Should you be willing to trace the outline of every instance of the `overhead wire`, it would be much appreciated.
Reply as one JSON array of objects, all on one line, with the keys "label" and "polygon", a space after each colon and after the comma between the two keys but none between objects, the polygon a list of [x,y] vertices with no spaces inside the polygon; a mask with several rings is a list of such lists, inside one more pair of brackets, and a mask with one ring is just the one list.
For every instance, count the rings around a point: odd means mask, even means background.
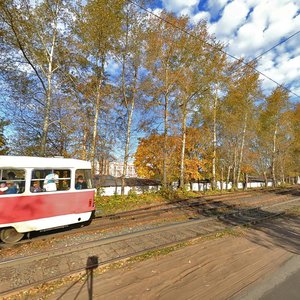
[{"label": "overhead wire", "polygon": [[284,86],[284,85],[279,83],[273,79],[257,69],[250,64],[253,62],[268,52],[272,50],[276,47],[285,42],[289,39],[293,37],[300,32],[300,31],[297,32],[285,40],[279,43],[261,54],[260,55],[249,62],[245,62],[240,58],[235,57],[235,56],[204,40],[198,37],[197,37],[186,30],[167,20],[154,13],[141,5],[132,0],[126,0],[129,2],[155,17],[168,24],[175,28],[176,28],[188,35],[200,40],[207,45],[211,47],[233,59],[240,62],[244,65],[247,66],[271,81],[280,87],[281,87],[290,93],[299,98],[300,98],[300,96]]},{"label": "overhead wire", "polygon": [[287,38],[278,43],[270,48],[263,52],[259,55],[247,63],[251,63],[257,60],[261,57],[267,53],[271,51],[280,45],[284,43],[295,36],[300,33],[300,30],[291,35]]}]

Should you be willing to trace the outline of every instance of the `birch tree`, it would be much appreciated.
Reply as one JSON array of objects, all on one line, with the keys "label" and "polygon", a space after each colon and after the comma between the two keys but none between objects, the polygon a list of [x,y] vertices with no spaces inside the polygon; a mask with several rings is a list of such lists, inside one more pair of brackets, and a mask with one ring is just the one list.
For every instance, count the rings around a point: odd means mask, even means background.
[{"label": "birch tree", "polygon": [[278,154],[281,146],[279,142],[279,135],[284,134],[285,122],[285,113],[288,108],[289,104],[289,100],[288,93],[285,89],[281,87],[277,87],[272,92],[270,96],[266,97],[265,102],[262,107],[262,110],[260,116],[259,139],[260,143],[260,147],[265,147],[267,150],[269,164],[271,172],[272,182],[274,187],[277,186],[277,177],[278,173],[277,164]]},{"label": "birch tree", "polygon": [[[122,10],[124,1],[120,0],[116,0],[108,2],[103,0],[91,0],[77,8],[77,20],[75,30],[78,40],[78,49],[82,52],[83,62],[85,64],[87,72],[86,74],[88,82],[90,82],[93,87],[93,99],[91,99],[92,103],[93,111],[92,139],[90,153],[90,158],[93,168],[93,172],[95,172],[95,165],[98,136],[98,128],[100,109],[104,102],[104,88],[108,79],[106,71],[109,56],[114,47],[114,43],[120,35],[121,31],[122,17],[123,19]],[[83,76],[79,69],[78,77]]]},{"label": "birch tree", "polygon": [[220,119],[221,101],[226,91],[226,84],[230,79],[228,69],[228,63],[227,58],[223,51],[223,45],[213,40],[209,49],[209,55],[207,59],[207,68],[206,79],[209,83],[209,88],[204,99],[200,99],[197,104],[197,110],[194,114],[194,123],[198,122],[208,129],[209,148],[207,149],[206,158],[210,160],[210,172],[206,174],[211,178],[212,189],[216,189],[217,154],[217,146],[219,137],[218,135],[220,128]]},{"label": "birch tree", "polygon": [[136,99],[140,88],[140,71],[141,73],[143,55],[142,53],[144,45],[143,44],[143,40],[144,36],[143,31],[145,27],[144,22],[144,18],[141,13],[137,12],[134,5],[129,4],[124,8],[123,29],[122,34],[115,48],[115,56],[117,61],[121,67],[120,81],[119,85],[121,104],[125,111],[124,118],[125,131],[125,136],[122,179],[121,193],[124,194],[125,180],[130,152],[130,146],[132,125],[136,103]]},{"label": "birch tree", "polygon": [[[253,129],[255,118],[255,103],[262,95],[260,89],[259,74],[254,69],[254,65],[250,66],[244,65],[243,61],[233,64],[233,73],[231,76],[232,79],[229,84],[228,92],[223,103],[223,109],[221,113],[222,132],[224,144],[227,151],[231,151],[225,156],[232,157],[229,164],[232,166],[233,184],[236,188],[239,181],[240,181],[241,171],[243,167],[245,152],[245,145],[249,149],[251,146],[251,141],[253,138]],[[228,147],[228,140],[231,144],[231,147]]]},{"label": "birch tree", "polygon": [[[210,40],[205,22],[200,22],[190,31],[190,35],[183,35],[181,43],[181,48],[179,58],[179,65],[181,70],[178,76],[178,91],[177,98],[179,113],[181,120],[181,148],[180,171],[180,188],[184,188],[185,170],[185,164],[186,134],[188,119],[188,114],[191,114],[192,109],[197,101],[203,100],[209,89],[209,76],[207,76],[209,69],[209,63],[207,63],[210,55],[210,49],[208,49],[207,44]],[[185,30],[188,31],[188,22],[184,25],[186,26]]]},{"label": "birch tree", "polygon": [[9,122],[4,120],[1,117],[0,119],[0,155],[4,155],[8,153],[9,147],[8,149],[6,138],[4,134],[4,129],[8,124],[9,126]]},{"label": "birch tree", "polygon": [[53,121],[50,118],[53,102],[54,76],[58,68],[57,60],[59,55],[58,48],[60,38],[62,34],[59,28],[63,24],[63,20],[65,12],[64,7],[64,1],[58,0],[50,2],[48,1],[40,1],[34,4],[28,0],[24,0],[18,1],[11,0],[7,1],[2,1],[0,5],[0,17],[1,27],[4,34],[4,41],[7,46],[7,55],[11,55],[12,59],[10,60],[12,63],[6,71],[12,73],[14,69],[30,80],[34,78],[36,83],[40,89],[40,93],[36,90],[35,101],[39,106],[42,113],[42,126],[40,140],[40,155],[46,156],[47,151],[47,147],[49,127]]},{"label": "birch tree", "polygon": [[290,117],[292,129],[291,127],[291,145],[290,150],[288,154],[289,155],[288,164],[288,176],[300,176],[300,123],[300,105],[299,103],[295,105],[295,106],[291,112]]},{"label": "birch tree", "polygon": [[162,12],[160,16],[168,22],[155,18],[150,18],[147,34],[146,57],[146,65],[150,83],[148,92],[152,100],[151,109],[157,107],[161,110],[157,113],[157,119],[162,117],[163,121],[163,153],[162,167],[163,173],[163,188],[167,188],[168,182],[168,177],[167,172],[168,168],[167,164],[168,152],[167,142],[170,128],[170,106],[172,101],[174,101],[174,93],[177,87],[176,83],[180,68],[178,65],[179,44],[183,33],[175,27],[182,27],[186,23],[185,18],[177,18],[171,14],[167,14],[166,12]]}]

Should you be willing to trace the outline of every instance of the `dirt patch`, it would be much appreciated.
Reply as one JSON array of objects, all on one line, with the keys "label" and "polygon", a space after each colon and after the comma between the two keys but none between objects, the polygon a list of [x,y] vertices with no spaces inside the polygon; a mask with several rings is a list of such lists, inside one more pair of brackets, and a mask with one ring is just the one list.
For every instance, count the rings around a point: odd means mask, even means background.
[{"label": "dirt patch", "polygon": [[203,241],[195,245],[183,248],[167,255],[154,258],[127,266],[120,269],[108,271],[93,278],[93,287],[90,280],[82,280],[71,286],[67,286],[54,292],[48,299],[88,299],[88,292],[93,290],[93,299],[226,299],[231,298],[250,285],[268,274],[275,271],[286,261],[292,257],[300,254],[300,218],[285,218],[279,221],[265,223],[256,229],[246,230],[243,237],[228,236],[224,238]]}]

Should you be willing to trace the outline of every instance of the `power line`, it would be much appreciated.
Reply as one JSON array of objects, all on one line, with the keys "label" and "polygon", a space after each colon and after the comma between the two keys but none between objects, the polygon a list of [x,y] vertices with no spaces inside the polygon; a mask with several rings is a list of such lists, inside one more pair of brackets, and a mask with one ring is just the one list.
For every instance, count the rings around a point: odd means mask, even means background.
[{"label": "power line", "polygon": [[[198,37],[197,37],[186,30],[167,20],[154,13],[141,5],[131,0],[126,0],[129,2],[143,10],[149,14],[150,14],[164,22],[178,29],[188,35],[200,40],[204,43],[222,53],[233,59],[238,61],[254,70],[277,85],[283,88],[290,93],[291,93],[297,97],[300,98],[300,96],[295,93],[276,81],[263,73],[255,68],[249,64],[253,61],[252,59],[249,63],[242,61],[242,59],[236,57],[214,45],[213,45],[202,39]],[[253,60],[255,60],[261,56],[265,54],[265,52],[258,57]],[[275,45],[275,46],[271,48],[274,48],[279,45]],[[272,50],[270,49],[264,52],[270,51]],[[294,37],[298,32],[293,35]],[[280,44],[283,43],[282,41]]]},{"label": "power line", "polygon": [[280,45],[284,43],[295,36],[300,33],[300,30],[290,36],[284,40],[275,45],[262,53],[247,63],[251,63],[257,60],[261,57],[275,48]]}]

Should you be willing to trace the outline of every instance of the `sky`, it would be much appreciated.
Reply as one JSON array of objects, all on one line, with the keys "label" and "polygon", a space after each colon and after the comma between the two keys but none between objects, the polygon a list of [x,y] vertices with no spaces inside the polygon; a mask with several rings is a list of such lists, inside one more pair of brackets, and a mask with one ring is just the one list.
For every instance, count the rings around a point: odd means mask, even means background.
[{"label": "sky", "polygon": [[246,61],[250,61],[279,43],[281,44],[259,58],[257,70],[273,80],[268,79],[261,74],[259,78],[263,80],[263,88],[266,94],[277,86],[272,80],[286,87],[291,91],[290,96],[292,101],[300,104],[300,31],[300,10],[300,0],[163,0],[155,2],[155,6],[152,9],[154,13],[159,13],[159,10],[163,8],[178,15],[189,15],[193,23],[203,19],[207,20],[210,33],[215,35],[217,39],[227,45],[225,51],[236,58],[244,57]]}]

